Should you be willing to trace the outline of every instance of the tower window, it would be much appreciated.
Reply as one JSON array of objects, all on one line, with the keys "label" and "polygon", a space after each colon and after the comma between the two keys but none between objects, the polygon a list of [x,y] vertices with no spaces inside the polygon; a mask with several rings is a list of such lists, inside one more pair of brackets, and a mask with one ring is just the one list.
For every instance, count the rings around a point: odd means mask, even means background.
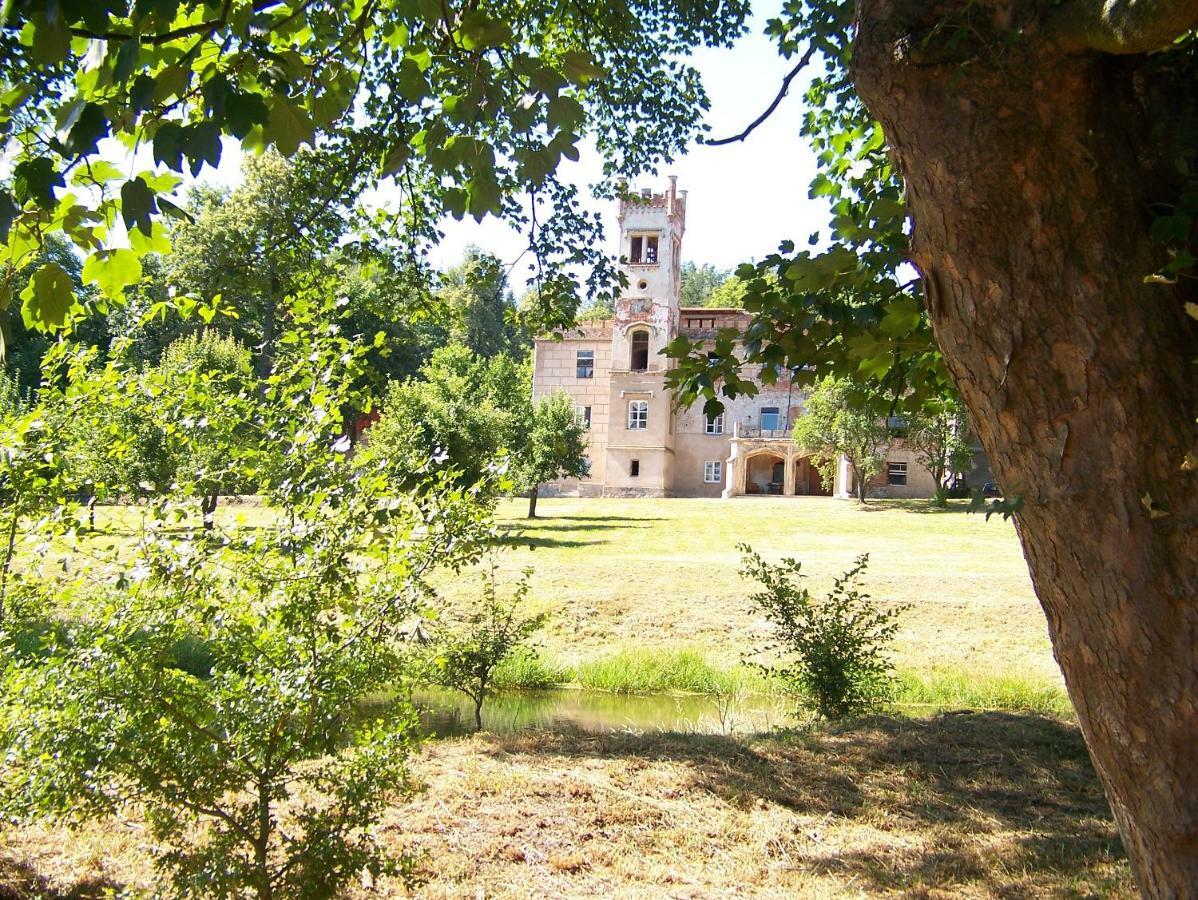
[{"label": "tower window", "polygon": [[780,426],[780,412],[778,407],[762,407],[760,415],[760,426],[762,432],[773,432],[779,430]]},{"label": "tower window", "polygon": [[585,428],[589,429],[591,425],[591,406],[575,406],[575,416],[577,423]]},{"label": "tower window", "polygon": [[648,417],[648,401],[638,400],[629,402],[628,413],[628,430],[646,430]]},{"label": "tower window", "polygon": [[658,250],[659,244],[657,235],[633,235],[630,239],[630,246],[629,261],[634,264],[656,264],[658,260]]},{"label": "tower window", "polygon": [[719,483],[722,479],[722,461],[706,461],[704,464],[704,481],[707,483]]},{"label": "tower window", "polygon": [[713,417],[710,416],[706,417],[705,433],[709,435],[722,435],[724,431],[724,414],[722,413]]},{"label": "tower window", "polygon": [[581,379],[594,377],[594,351],[578,351],[576,359],[577,377]]},{"label": "tower window", "polygon": [[644,371],[648,370],[649,342],[649,333],[644,330],[637,330],[631,334],[631,349],[630,370],[635,371]]},{"label": "tower window", "polygon": [[630,477],[639,477],[640,471],[640,461],[634,458],[630,463]]}]

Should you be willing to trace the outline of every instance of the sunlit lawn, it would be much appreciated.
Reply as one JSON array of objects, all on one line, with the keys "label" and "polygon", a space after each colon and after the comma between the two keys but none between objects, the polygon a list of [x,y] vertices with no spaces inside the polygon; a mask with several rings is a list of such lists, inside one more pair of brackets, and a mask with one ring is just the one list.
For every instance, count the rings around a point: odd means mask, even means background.
[{"label": "sunlit lawn", "polygon": [[[988,674],[1010,672],[1059,682],[1059,671],[1052,656],[1043,615],[1035,599],[1012,523],[967,513],[961,504],[946,512],[930,510],[925,501],[859,504],[825,498],[745,498],[736,500],[671,499],[667,500],[542,499],[537,521],[523,519],[526,503],[517,499],[500,505],[501,520],[512,529],[509,550],[498,558],[503,578],[514,579],[525,566],[533,569],[532,601],[553,611],[552,625],[544,640],[546,650],[570,663],[631,647],[700,649],[721,663],[733,664],[762,641],[767,625],[753,613],[747,598],[754,586],[740,578],[738,543],[747,543],[768,558],[792,556],[802,561],[813,591],[822,591],[862,553],[870,556],[864,587],[879,600],[913,606],[903,617],[895,659],[904,668],[963,670]],[[461,598],[477,590],[477,579],[465,576],[441,585],[448,599]]]}]

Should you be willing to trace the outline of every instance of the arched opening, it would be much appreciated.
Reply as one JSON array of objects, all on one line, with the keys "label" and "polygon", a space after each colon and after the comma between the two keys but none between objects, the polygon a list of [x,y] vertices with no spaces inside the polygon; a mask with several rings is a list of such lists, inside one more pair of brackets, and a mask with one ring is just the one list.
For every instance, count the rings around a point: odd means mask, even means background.
[{"label": "arched opening", "polygon": [[785,461],[781,456],[769,453],[762,453],[748,459],[745,486],[745,492],[749,494],[783,494],[785,481]]},{"label": "arched opening", "polygon": [[818,470],[813,466],[809,457],[799,457],[794,461],[795,469],[794,491],[796,495],[830,496],[832,491],[824,487]]},{"label": "arched opening", "polygon": [[648,370],[649,348],[649,333],[645,330],[637,330],[631,334],[630,339],[631,352],[630,369],[634,371],[644,371]]}]

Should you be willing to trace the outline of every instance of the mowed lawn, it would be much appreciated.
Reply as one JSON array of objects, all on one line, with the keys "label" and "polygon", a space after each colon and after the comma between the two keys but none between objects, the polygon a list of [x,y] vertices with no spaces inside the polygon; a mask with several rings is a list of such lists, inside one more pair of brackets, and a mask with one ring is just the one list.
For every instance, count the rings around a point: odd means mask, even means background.
[{"label": "mowed lawn", "polygon": [[[761,644],[769,628],[747,601],[755,586],[740,577],[741,542],[770,559],[791,556],[801,561],[812,591],[823,591],[862,554],[870,554],[863,587],[885,603],[908,604],[896,645],[896,663],[905,668],[990,674],[1015,673],[1060,684],[1060,674],[1050,649],[1044,617],[1035,598],[1012,523],[968,513],[962,503],[940,512],[919,501],[858,503],[827,498],[631,499],[541,499],[536,520],[524,519],[527,501],[504,501],[498,514],[510,537],[508,549],[497,556],[501,579],[514,582],[523,568],[533,568],[531,603],[552,610],[552,621],[541,641],[546,652],[570,664],[629,648],[696,648],[720,664],[733,665]],[[479,589],[478,577],[467,574],[440,584],[446,599],[462,600]]]}]

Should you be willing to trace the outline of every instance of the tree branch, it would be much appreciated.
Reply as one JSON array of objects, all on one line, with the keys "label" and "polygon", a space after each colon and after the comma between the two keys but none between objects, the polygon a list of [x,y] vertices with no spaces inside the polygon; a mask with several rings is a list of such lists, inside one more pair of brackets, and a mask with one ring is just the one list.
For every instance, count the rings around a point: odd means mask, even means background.
[{"label": "tree branch", "polygon": [[779,92],[764,112],[751,122],[744,130],[737,134],[729,137],[711,140],[703,140],[702,143],[709,146],[720,146],[745,140],[753,131],[767,120],[777,108],[788,93],[791,84],[795,77],[810,63],[815,51],[815,45],[811,44],[798,62],[784,78]]},{"label": "tree branch", "polygon": [[1045,17],[1046,34],[1068,49],[1092,49],[1114,54],[1138,54],[1163,49],[1179,37],[1198,27],[1198,0],[1066,0]]}]

